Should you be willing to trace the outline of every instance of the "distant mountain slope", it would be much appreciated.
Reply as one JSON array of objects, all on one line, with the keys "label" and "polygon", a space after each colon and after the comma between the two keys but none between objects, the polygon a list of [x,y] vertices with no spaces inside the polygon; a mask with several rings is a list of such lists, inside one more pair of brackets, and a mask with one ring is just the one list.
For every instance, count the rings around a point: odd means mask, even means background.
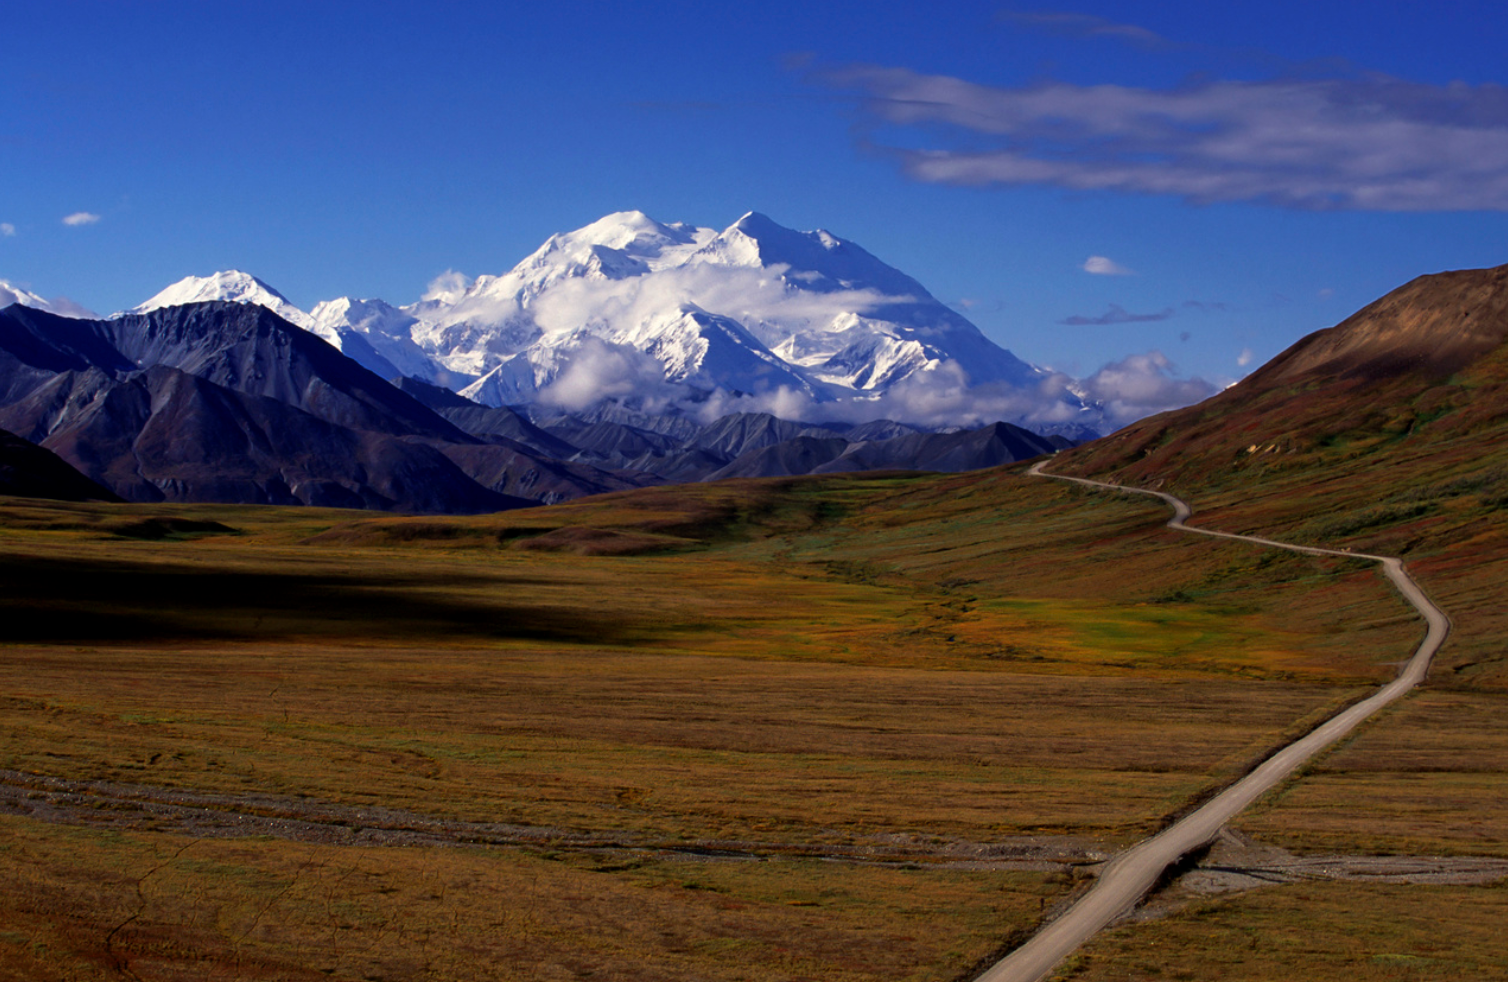
[{"label": "distant mountain slope", "polygon": [[0,429],[0,494],[71,501],[119,501],[119,496],[83,475],[55,454],[7,431]]},{"label": "distant mountain slope", "polygon": [[[200,500],[314,504],[431,512],[476,512],[535,503],[479,482],[465,470],[492,474],[502,456],[521,474],[535,459],[525,450],[490,448],[313,336],[255,304],[217,302],[174,306],[106,321],[72,320],[14,305],[0,314],[0,424],[55,451],[89,476],[131,500]],[[555,474],[545,492],[551,500],[633,485],[583,467]],[[481,448],[457,462],[443,451],[456,446]]]},{"label": "distant mountain slope", "polygon": [[467,436],[413,399],[306,331],[290,329],[288,322],[257,305],[207,303],[162,308],[149,315],[129,315],[103,323],[111,344],[139,366],[168,365],[245,393],[266,396],[296,407],[340,426],[471,443]]},{"label": "distant mountain slope", "polygon": [[283,504],[449,513],[494,511],[533,503],[491,492],[477,484],[437,449],[388,434],[336,425],[272,398],[234,391],[204,378],[161,364],[118,380],[99,372],[65,373],[30,399],[0,409],[0,419],[8,426],[45,435],[45,444],[130,501],[207,501]]},{"label": "distant mountain slope", "polygon": [[1050,448],[1038,437],[1007,450],[1003,425],[967,434],[921,434],[890,420],[830,429],[781,420],[769,414],[732,414],[701,427],[687,417],[639,412],[611,404],[531,419],[506,407],[484,407],[442,387],[407,378],[393,385],[253,300],[193,302],[98,320],[69,319],[20,305],[0,311],[0,425],[54,451],[89,477],[131,501],[213,501],[317,505],[431,512],[473,512],[542,503],[672,481],[696,481],[712,475],[799,474],[819,469],[955,469],[989,466]]},{"label": "distant mountain slope", "polygon": [[764,477],[895,469],[956,472],[988,468],[1051,453],[1056,448],[1047,438],[1004,422],[947,434],[910,434],[876,441],[853,441],[837,436],[806,435],[749,450],[705,479],[710,480],[744,477]]}]

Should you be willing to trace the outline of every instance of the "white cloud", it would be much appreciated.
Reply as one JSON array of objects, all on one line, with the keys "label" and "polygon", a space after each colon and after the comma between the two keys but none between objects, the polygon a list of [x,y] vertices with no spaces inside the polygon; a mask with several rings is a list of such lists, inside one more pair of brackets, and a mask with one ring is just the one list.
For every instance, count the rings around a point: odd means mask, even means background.
[{"label": "white cloud", "polygon": [[1248,346],[1241,351],[1237,359],[1238,366],[1245,367],[1252,363],[1255,357],[1254,352]]},{"label": "white cloud", "polygon": [[16,235],[16,228],[13,223],[5,222],[0,222],[0,236],[8,237],[12,237]]},{"label": "white cloud", "polygon": [[70,214],[62,219],[63,224],[74,227],[92,224],[99,222],[101,218],[101,215],[83,211]]},{"label": "white cloud", "polygon": [[[973,427],[1001,420],[1031,427],[1085,423],[1106,432],[1157,412],[1185,406],[1214,394],[1218,388],[1201,378],[1177,378],[1173,364],[1157,350],[1107,365],[1087,379],[1077,381],[1062,373],[1050,372],[1034,385],[1018,387],[1003,383],[972,384],[962,366],[950,360],[913,374],[881,394],[861,393],[850,397],[824,400],[786,386],[751,394],[723,390],[695,393],[664,379],[659,361],[631,347],[588,336],[573,345],[556,379],[540,391],[540,402],[576,411],[610,400],[647,412],[677,411],[704,423],[737,412],[766,412],[784,419],[816,423],[859,423],[884,418],[928,428],[959,426]],[[1080,398],[1102,405],[1103,419],[1082,410]]]},{"label": "white cloud", "polygon": [[[996,87],[899,68],[856,66],[819,73],[828,84],[862,92],[868,114],[876,122],[909,129],[908,144],[922,138],[932,145],[891,148],[909,176],[922,182],[967,185],[1049,185],[1073,190],[1170,195],[1198,203],[1248,201],[1306,210],[1442,211],[1508,210],[1508,88],[1494,83],[1429,85],[1371,73],[1339,78],[1201,79],[1163,90],[1107,84],[1082,86],[1054,81],[1019,87]],[[952,143],[948,130],[963,137]]]},{"label": "white cloud", "polygon": [[1117,427],[1152,414],[1189,405],[1215,394],[1216,387],[1202,378],[1177,378],[1172,362],[1159,351],[1153,350],[1106,365],[1082,383],[1086,395],[1103,404],[1107,415]]},{"label": "white cloud", "polygon": [[457,303],[474,282],[472,278],[456,270],[446,270],[431,281],[421,299],[425,301],[438,301],[449,304]]},{"label": "white cloud", "polygon": [[973,385],[959,363],[947,361],[907,377],[882,394],[865,394],[829,401],[818,401],[809,395],[785,387],[753,395],[734,395],[723,390],[700,402],[681,406],[684,411],[706,422],[735,412],[767,412],[785,419],[816,423],[835,422],[862,423],[880,418],[928,427],[975,426],[1003,420],[1023,424],[1072,422],[1082,415],[1067,389],[1072,380],[1061,374],[1050,374],[1037,385],[1022,389],[1003,383]]},{"label": "white cloud", "polygon": [[615,344],[593,336],[585,336],[573,347],[563,368],[552,382],[540,392],[540,402],[570,410],[579,410],[605,400],[632,399],[641,406],[658,396],[661,403],[665,400],[667,385],[662,364],[650,355],[628,346]]},{"label": "white cloud", "polygon": [[1134,275],[1132,270],[1106,257],[1097,255],[1088,257],[1081,267],[1084,271],[1096,275],[1110,275],[1119,276]]},{"label": "white cloud", "polygon": [[663,270],[652,276],[633,276],[617,279],[571,278],[560,282],[534,299],[530,309],[534,321],[548,334],[574,330],[583,326],[609,324],[628,325],[648,323],[662,312],[688,306],[737,320],[764,343],[783,341],[789,332],[786,328],[763,330],[768,324],[830,320],[837,311],[850,311],[862,315],[884,305],[911,302],[912,298],[888,296],[875,290],[837,290],[822,292],[789,288],[780,278],[788,268],[778,264],[763,270],[706,264]]}]

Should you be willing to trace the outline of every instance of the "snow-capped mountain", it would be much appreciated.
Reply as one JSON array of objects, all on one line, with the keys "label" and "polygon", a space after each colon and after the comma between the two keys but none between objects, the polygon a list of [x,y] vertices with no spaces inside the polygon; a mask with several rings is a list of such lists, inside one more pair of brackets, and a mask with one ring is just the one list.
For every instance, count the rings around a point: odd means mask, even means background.
[{"label": "snow-capped mountain", "polygon": [[538,404],[579,411],[609,400],[653,413],[773,412],[788,418],[861,420],[883,416],[933,426],[1007,419],[1044,428],[1096,426],[1098,415],[1057,375],[1033,367],[987,339],[971,322],[930,295],[921,284],[857,246],[826,231],[798,232],[751,212],[724,230],[658,222],[639,211],[611,214],[576,231],[554,235],[508,272],[470,279],[452,272],[438,279],[422,300],[400,308],[381,301],[338,298],[305,313],[256,277],[235,271],[184,279],[128,313],[212,299],[259,304],[316,334],[382,377],[408,376],[441,385],[490,406]]},{"label": "snow-capped mountain", "polygon": [[406,376],[432,382],[438,381],[435,363],[413,339],[413,330],[420,325],[416,318],[381,300],[359,300],[343,296],[336,300],[321,302],[311,310],[312,330],[368,369],[385,378]]},{"label": "snow-capped mountain", "polygon": [[50,301],[30,291],[12,284],[8,281],[0,279],[0,308],[16,304],[71,318],[93,319],[97,315],[83,307],[64,298]]},{"label": "snow-capped mountain", "polygon": [[322,338],[367,369],[386,379],[409,376],[435,382],[437,368],[432,360],[410,337],[417,320],[381,300],[356,300],[348,297],[320,303],[310,312],[304,312],[271,286],[251,274],[231,269],[203,277],[190,276],[176,282],[138,306],[113,314],[114,318],[193,303],[220,301],[259,305],[275,313],[283,319]]},{"label": "snow-capped mountain", "polygon": [[485,401],[529,402],[544,396],[575,367],[617,372],[603,383],[618,389],[639,366],[632,352],[653,358],[664,381],[697,389],[760,394],[786,390],[820,402],[884,391],[907,377],[956,362],[974,383],[1036,384],[1042,373],[987,340],[974,325],[932,297],[921,285],[858,247],[825,231],[795,232],[752,212],[724,231],[657,222],[640,212],[623,212],[551,239],[507,274],[481,277],[460,294],[405,308],[428,325],[414,333],[417,341],[450,371],[484,376],[467,394]]},{"label": "snow-capped mountain", "polygon": [[112,319],[134,314],[144,314],[163,308],[210,301],[223,301],[256,304],[272,311],[285,320],[307,330],[315,328],[311,316],[295,306],[276,290],[256,277],[240,271],[221,271],[206,277],[187,277],[167,287],[143,303],[124,311],[113,314]]}]

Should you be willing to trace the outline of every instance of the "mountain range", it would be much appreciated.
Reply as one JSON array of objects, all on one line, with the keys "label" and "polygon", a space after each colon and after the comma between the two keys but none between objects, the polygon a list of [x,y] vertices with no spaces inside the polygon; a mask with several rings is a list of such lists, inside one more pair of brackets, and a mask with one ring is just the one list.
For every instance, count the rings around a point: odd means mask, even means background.
[{"label": "mountain range", "polygon": [[997,345],[917,282],[854,244],[824,231],[796,232],[752,212],[720,232],[623,211],[549,240],[507,273],[473,279],[447,273],[412,305],[343,297],[302,310],[264,281],[240,270],[187,278],[108,318],[4,284],[0,320],[0,426],[49,449],[122,498],[316,504],[428,512],[484,511],[668,482],[872,469],[968,469],[1032,456],[1097,435],[1106,417],[1064,377],[1028,364]]},{"label": "mountain range", "polygon": [[[584,412],[612,404],[656,415],[679,415],[704,423],[735,412],[767,412],[789,419],[852,424],[885,417],[927,428],[974,426],[1001,418],[1041,433],[1088,439],[1109,426],[1103,408],[1085,401],[1072,379],[1028,364],[986,338],[974,324],[927,292],[922,285],[851,242],[824,231],[797,232],[751,212],[724,230],[658,222],[641,212],[614,213],[573,232],[555,235],[506,273],[470,279],[457,274],[442,275],[420,301],[399,307],[379,299],[337,298],[301,311],[270,285],[245,272],[229,271],[183,279],[117,317],[196,302],[227,301],[260,305],[323,339],[382,378],[410,377],[451,389],[486,406],[536,406]],[[954,396],[943,411],[934,408],[940,391]]]},{"label": "mountain range", "polygon": [[1005,424],[959,432],[927,433],[893,422],[831,428],[790,423],[767,414],[736,414],[703,426],[686,419],[606,406],[588,414],[541,411],[533,418],[511,408],[483,406],[445,388],[410,378],[385,381],[314,334],[258,303],[207,301],[170,305],[102,320],[64,317],[16,303],[0,312],[0,428],[53,452],[111,493],[132,501],[205,501],[316,505],[436,513],[493,511],[661,483],[727,476],[886,468],[966,469],[1033,456],[1070,443]]}]

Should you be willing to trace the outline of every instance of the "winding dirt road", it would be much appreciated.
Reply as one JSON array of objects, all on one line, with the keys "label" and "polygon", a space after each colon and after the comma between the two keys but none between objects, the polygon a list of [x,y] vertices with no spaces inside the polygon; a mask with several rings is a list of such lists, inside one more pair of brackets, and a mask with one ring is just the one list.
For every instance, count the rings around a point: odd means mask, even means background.
[{"label": "winding dirt road", "polygon": [[1425,637],[1397,678],[1367,699],[1349,707],[1300,740],[1280,750],[1245,777],[1171,827],[1120,854],[1106,865],[1092,889],[1066,912],[979,977],[979,982],[1040,982],[1062,960],[1145,896],[1167,869],[1189,853],[1210,843],[1230,819],[1375,712],[1404,695],[1424,679],[1432,659],[1450,632],[1450,621],[1443,611],[1428,599],[1397,558],[1288,544],[1263,538],[1189,527],[1185,523],[1192,513],[1190,505],[1171,494],[1046,473],[1044,460],[1027,471],[1033,476],[1054,478],[1093,487],[1152,495],[1170,504],[1175,516],[1166,525],[1176,530],[1312,554],[1378,561],[1389,579],[1429,625]]}]

